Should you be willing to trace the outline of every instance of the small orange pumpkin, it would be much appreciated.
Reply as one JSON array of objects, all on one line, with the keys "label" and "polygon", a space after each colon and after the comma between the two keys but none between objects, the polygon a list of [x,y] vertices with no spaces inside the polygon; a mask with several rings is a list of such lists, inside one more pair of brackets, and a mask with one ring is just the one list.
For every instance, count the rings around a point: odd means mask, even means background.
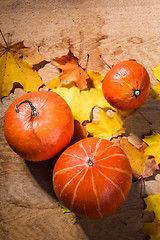
[{"label": "small orange pumpkin", "polygon": [[129,60],[127,61],[123,61],[118,63],[111,68],[106,75],[104,79],[102,84],[102,88],[104,96],[111,106],[115,107],[116,109],[125,110],[132,110],[137,108],[141,106],[147,99],[149,95],[150,89],[150,78],[148,73],[144,67],[140,64],[133,60]]},{"label": "small orange pumpkin", "polygon": [[108,140],[95,137],[86,138],[77,142],[66,149],[60,156],[55,165],[53,173],[53,185],[56,196],[65,206],[76,214],[81,217],[92,219],[104,218],[112,214],[118,209],[125,199],[130,189],[132,181],[132,172],[130,164],[124,152],[112,142]]},{"label": "small orange pumpkin", "polygon": [[65,148],[69,143],[72,137],[74,130],[74,121],[71,110],[67,103],[61,96],[56,93],[49,91],[38,91],[28,93],[17,99],[11,104],[6,112],[5,116],[4,131],[5,137],[8,143],[13,150],[19,155],[27,160],[34,161],[39,161],[46,160],[55,156]]}]

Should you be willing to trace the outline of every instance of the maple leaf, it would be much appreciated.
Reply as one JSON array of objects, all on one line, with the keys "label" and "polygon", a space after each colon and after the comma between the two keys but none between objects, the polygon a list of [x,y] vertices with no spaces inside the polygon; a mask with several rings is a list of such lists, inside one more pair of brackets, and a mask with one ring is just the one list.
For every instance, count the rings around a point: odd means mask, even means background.
[{"label": "maple leaf", "polygon": [[160,83],[156,85],[150,90],[150,96],[155,99],[160,100]]},{"label": "maple leaf", "polygon": [[148,155],[156,157],[155,158],[155,162],[156,160],[157,165],[160,164],[160,134],[158,133],[153,132],[151,136],[144,136],[146,137],[142,140],[147,144],[147,147],[145,149],[145,154]]},{"label": "maple leaf", "polygon": [[23,42],[18,42],[18,43],[8,46],[8,44],[5,48],[1,43],[0,46],[0,98],[1,100],[4,96],[8,96],[13,88],[14,83],[18,83],[23,87],[26,92],[33,91],[37,91],[41,85],[42,86],[44,84],[38,74],[37,71],[35,71],[31,65],[26,62],[19,56],[18,51],[21,49],[25,48]]},{"label": "maple leaf", "polygon": [[60,87],[54,88],[51,90],[62,96],[66,101],[70,107],[75,120],[80,121],[78,122],[82,123],[87,120],[90,121],[90,115],[91,111],[94,106],[98,106],[103,108],[108,107],[110,107],[109,103],[106,101],[101,90],[93,88],[92,88],[89,90],[79,92],[81,91],[76,87],[74,86],[68,89],[69,88],[58,86]]},{"label": "maple leaf", "polygon": [[120,146],[122,150],[123,150],[127,157],[130,162],[134,176],[139,179],[140,178],[143,176],[144,177],[148,177],[153,175],[154,171],[158,169],[158,167],[153,160],[154,159],[149,159],[149,158],[144,152],[143,147],[139,149],[138,149],[133,145],[125,138],[122,138],[120,142]]},{"label": "maple leaf", "polygon": [[67,85],[74,82],[76,85],[80,90],[87,89],[88,89],[88,85],[87,80],[89,80],[89,76],[87,73],[86,69],[84,69],[79,65],[78,58],[74,56],[70,49],[68,53],[69,54],[62,56],[63,57],[53,59],[53,63],[59,68],[62,70],[62,71],[58,78],[59,82],[57,84],[57,78],[53,79],[48,85],[49,88],[52,88],[56,86],[60,83],[66,85]]},{"label": "maple leaf", "polygon": [[[159,83],[153,87],[150,91],[150,95],[151,97],[156,99],[159,100],[160,100],[160,83]],[[155,68],[151,68],[153,72],[154,75],[157,79],[158,80],[160,81],[160,64]]]},{"label": "maple leaf", "polygon": [[[89,88],[94,88],[98,89],[102,91],[102,83],[104,76],[98,72],[96,72],[89,70],[91,71],[87,71],[87,73],[89,77],[89,81],[87,83],[89,86]],[[47,87],[50,89],[56,88],[56,87],[64,85],[62,84],[61,83],[61,75],[58,75],[60,76],[54,78],[53,80],[48,83]],[[69,88],[76,85],[72,84],[70,85],[65,85],[65,87]]]},{"label": "maple leaf", "polygon": [[155,213],[155,217],[153,222],[144,223],[142,230],[145,234],[150,235],[150,239],[153,240],[159,240],[160,238],[160,203],[160,195],[150,195],[146,198],[144,199],[147,206],[146,211],[153,211]]},{"label": "maple leaf", "polygon": [[104,111],[102,109],[98,109],[98,118],[97,120],[90,123],[87,123],[86,126],[87,131],[93,136],[96,137],[104,138],[110,140],[113,136],[117,136],[125,132],[125,131],[124,127],[123,129],[124,119],[121,114],[117,111],[118,112],[113,112],[110,116]]},{"label": "maple leaf", "polygon": [[144,180],[145,190],[145,196],[152,195],[160,195],[160,174],[156,174],[154,178],[151,178],[149,181],[148,178],[145,182]]},{"label": "maple leaf", "polygon": [[155,77],[159,80],[160,80],[160,64],[155,68],[151,68]]},{"label": "maple leaf", "polygon": [[154,211],[156,219],[160,221],[160,203],[159,205],[160,201],[160,195],[150,195],[148,196],[144,199],[147,206],[146,211]]},{"label": "maple leaf", "polygon": [[157,170],[159,170],[159,167],[156,162],[154,157],[153,156],[150,160],[149,156],[148,159],[145,163],[143,170],[143,177],[148,177],[153,175],[153,173]]},{"label": "maple leaf", "polygon": [[93,87],[97,89],[102,90],[102,82],[104,78],[104,76],[98,72],[96,72],[89,70],[91,71],[87,71],[87,72],[89,76],[91,81],[92,81],[91,85],[93,85]]},{"label": "maple leaf", "polygon": [[22,40],[21,44],[22,42],[22,47],[18,49],[16,47],[15,52],[19,58],[23,58],[24,61],[29,64],[35,67],[35,66],[40,65],[45,65],[45,64],[50,62],[51,61],[46,61],[44,57],[40,54],[37,48],[33,48],[24,46],[24,42]]}]

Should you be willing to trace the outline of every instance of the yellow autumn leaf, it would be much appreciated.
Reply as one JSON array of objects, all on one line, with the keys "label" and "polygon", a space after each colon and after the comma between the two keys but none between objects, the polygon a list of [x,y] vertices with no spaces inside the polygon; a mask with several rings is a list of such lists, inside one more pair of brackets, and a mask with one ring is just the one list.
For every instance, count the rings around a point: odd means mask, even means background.
[{"label": "yellow autumn leaf", "polygon": [[[104,77],[103,75],[98,72],[96,72],[89,70],[91,71],[87,71],[88,77],[89,75],[90,82],[88,83],[92,88],[96,88],[97,89],[102,90],[102,81]],[[61,82],[60,75],[57,77],[56,77],[48,83],[47,87],[51,89],[55,88],[59,86],[63,86],[63,84]],[[71,85],[75,85],[73,82]]]},{"label": "yellow autumn leaf", "polygon": [[142,230],[145,234],[150,235],[150,239],[153,240],[159,240],[160,238],[160,195],[150,195],[146,198],[144,199],[147,206],[146,211],[153,211],[155,213],[155,217],[153,222],[150,222],[144,223]]},{"label": "yellow autumn leaf", "polygon": [[36,91],[40,88],[39,87],[43,85],[43,83],[37,72],[38,71],[33,70],[32,66],[21,59],[16,52],[17,49],[17,51],[22,47],[24,47],[23,42],[19,43],[15,44],[8,47],[4,47],[0,44],[0,99],[5,96],[9,95],[13,87],[14,82],[15,83],[19,83],[23,87],[26,92],[31,91]]},{"label": "yellow autumn leaf", "polygon": [[104,76],[98,72],[96,72],[89,70],[91,71],[87,71],[88,74],[93,83],[94,87],[97,89],[102,90],[102,82],[104,78]]},{"label": "yellow autumn leaf", "polygon": [[144,210],[149,211],[154,211],[156,219],[160,221],[160,195],[150,195],[148,196],[144,199],[147,206],[148,207]]},{"label": "yellow autumn leaf", "polygon": [[52,89],[57,87],[58,85],[59,87],[63,84],[60,84],[60,80],[59,76],[57,77],[56,77],[52,80],[51,80],[47,86],[49,89]]},{"label": "yellow autumn leaf", "polygon": [[112,135],[117,136],[125,132],[125,130],[123,127],[124,122],[124,118],[122,116],[119,112],[115,112],[112,116],[108,116],[106,112],[101,109],[99,109],[98,116],[98,120],[97,122],[87,123],[86,126],[87,131],[93,136],[107,139],[110,139],[114,136]]},{"label": "yellow autumn leaf", "polygon": [[153,72],[153,73],[158,80],[160,81],[160,64],[155,68],[151,68]]},{"label": "yellow autumn leaf", "polygon": [[120,144],[121,149],[124,151],[127,157],[130,162],[134,175],[139,178],[140,177],[144,175],[144,169],[145,165],[148,160],[148,156],[145,155],[141,149],[137,149],[135,146],[128,142],[130,141],[126,140],[128,139],[122,138]]},{"label": "yellow autumn leaf", "polygon": [[81,123],[86,120],[90,121],[90,113],[92,109],[94,106],[98,106],[103,108],[108,107],[110,107],[109,103],[106,101],[101,90],[93,88],[92,88],[89,90],[84,91],[80,91],[77,87],[74,86],[70,88],[63,87],[59,86],[60,87],[54,88],[51,90],[62,96],[66,101],[70,107],[72,111],[72,113],[75,119]]},{"label": "yellow autumn leaf", "polygon": [[142,140],[148,145],[145,149],[145,153],[146,155],[150,155],[155,157],[155,160],[157,164],[160,164],[160,134],[158,133],[153,132],[151,136],[144,136],[146,137]]},{"label": "yellow autumn leaf", "polygon": [[[150,91],[150,96],[158,100],[160,100],[160,83],[159,83],[153,87]],[[158,80],[160,81],[160,64],[155,68],[151,68],[153,72],[154,75],[157,79]]]},{"label": "yellow autumn leaf", "polygon": [[153,222],[144,223],[144,225],[142,229],[142,230],[146,235],[150,235],[150,240],[160,240],[160,221],[159,221],[155,219]]},{"label": "yellow autumn leaf", "polygon": [[155,99],[160,100],[160,83],[156,85],[150,90],[150,96]]}]

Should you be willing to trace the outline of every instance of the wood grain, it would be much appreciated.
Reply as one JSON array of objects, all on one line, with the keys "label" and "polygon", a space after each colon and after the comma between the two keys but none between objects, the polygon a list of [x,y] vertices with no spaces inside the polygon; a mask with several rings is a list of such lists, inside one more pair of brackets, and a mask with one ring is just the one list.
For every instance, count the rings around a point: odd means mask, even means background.
[{"label": "wood grain", "polygon": [[[116,1],[76,0],[78,1],[71,0],[67,1],[61,0],[50,1],[45,2],[41,0],[34,0],[34,5],[32,0],[9,0],[7,1],[0,1],[0,25],[4,35],[8,43],[14,43],[24,40],[26,46],[38,47],[39,51],[47,60],[67,54],[69,48],[79,58],[81,63],[85,66],[87,53],[90,55],[88,69],[101,72],[104,75],[108,70],[103,59],[110,65],[117,63],[119,61],[129,59],[135,59],[146,67],[150,75],[152,87],[157,83],[150,67],[155,67],[159,64],[160,56],[160,4],[159,0],[144,0],[140,1],[136,0],[131,1],[123,0]],[[8,97],[3,99],[3,103],[0,103],[0,239],[5,240],[24,240],[28,239],[33,240],[61,240],[65,239],[94,240],[126,240],[143,240],[147,237],[140,231],[144,222],[153,219],[153,213],[142,212],[143,202],[140,198],[140,182],[133,183],[131,191],[126,200],[119,210],[112,216],[105,219],[89,221],[85,219],[81,219],[74,225],[72,221],[75,217],[73,213],[65,214],[57,205],[51,181],[54,160],[50,160],[42,163],[34,163],[28,162],[16,155],[9,147],[4,137],[3,128],[5,111],[13,101],[24,93],[23,89],[19,89]],[[144,134],[148,134],[152,131],[160,132],[160,105],[159,101],[149,98],[142,109],[139,109],[152,124],[150,125],[137,113],[125,121],[126,132],[127,136],[132,136],[132,141],[138,141]],[[58,74],[57,70],[52,64],[48,64],[43,68],[39,72],[44,82],[48,82]],[[100,53],[104,58],[100,58]],[[0,42],[3,43],[3,38]]]}]

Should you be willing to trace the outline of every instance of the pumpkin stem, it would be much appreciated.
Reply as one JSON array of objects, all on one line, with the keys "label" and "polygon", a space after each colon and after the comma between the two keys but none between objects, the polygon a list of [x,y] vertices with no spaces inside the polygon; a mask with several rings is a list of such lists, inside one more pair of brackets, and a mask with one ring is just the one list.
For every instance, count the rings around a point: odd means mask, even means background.
[{"label": "pumpkin stem", "polygon": [[29,104],[31,108],[31,117],[38,117],[39,115],[39,110],[33,106],[32,102],[29,100],[25,100],[19,103],[15,106],[15,110],[18,114],[20,112],[19,107],[21,104],[25,103],[29,103]]},{"label": "pumpkin stem", "polygon": [[89,166],[90,167],[94,165],[94,161],[93,160],[89,158],[88,164]]}]

